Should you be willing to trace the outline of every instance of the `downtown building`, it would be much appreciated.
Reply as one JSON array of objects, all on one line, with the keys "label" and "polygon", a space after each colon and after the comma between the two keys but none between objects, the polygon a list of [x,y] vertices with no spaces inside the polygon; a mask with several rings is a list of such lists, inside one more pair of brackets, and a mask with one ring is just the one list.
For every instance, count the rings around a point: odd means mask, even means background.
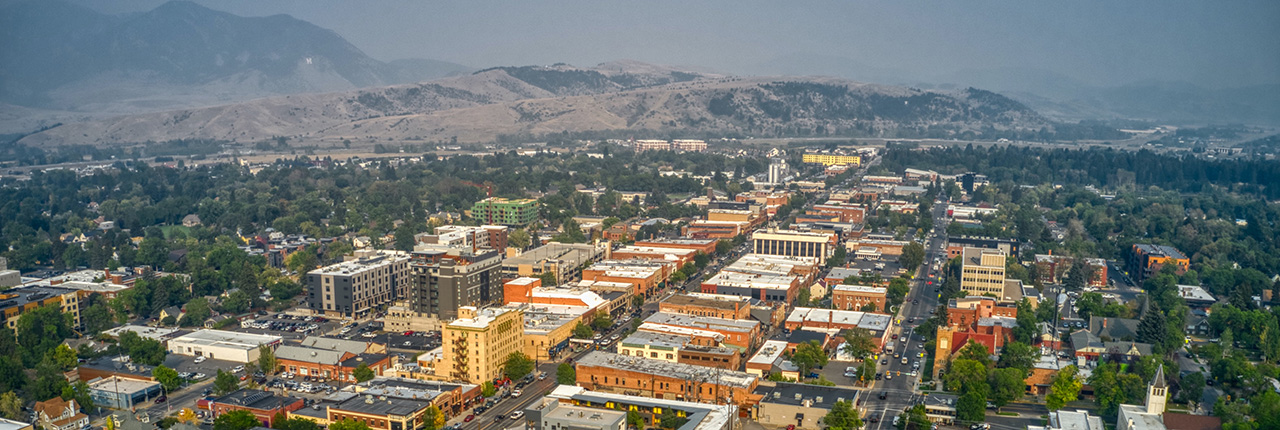
[{"label": "downtown building", "polygon": [[757,254],[800,257],[818,258],[818,265],[825,264],[826,260],[835,250],[837,241],[835,235],[818,233],[783,230],[772,230],[767,232],[756,232],[751,236],[753,252]]},{"label": "downtown building", "polygon": [[305,279],[307,288],[306,304],[314,313],[341,318],[359,318],[369,314],[380,306],[391,304],[396,299],[406,296],[409,283],[409,257],[406,253],[395,251],[370,251],[362,250],[356,252],[354,259],[307,272]]}]

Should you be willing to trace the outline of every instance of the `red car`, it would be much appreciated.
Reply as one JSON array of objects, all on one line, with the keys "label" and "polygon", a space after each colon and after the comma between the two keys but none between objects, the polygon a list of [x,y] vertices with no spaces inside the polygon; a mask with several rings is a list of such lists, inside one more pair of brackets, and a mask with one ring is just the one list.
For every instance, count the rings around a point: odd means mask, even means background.
[{"label": "red car", "polygon": [[411,336],[416,332],[412,331],[406,331],[402,334],[405,336]]},{"label": "red car", "polygon": [[469,422],[473,420],[474,419],[474,415],[473,414],[469,414],[464,420],[464,422]]}]

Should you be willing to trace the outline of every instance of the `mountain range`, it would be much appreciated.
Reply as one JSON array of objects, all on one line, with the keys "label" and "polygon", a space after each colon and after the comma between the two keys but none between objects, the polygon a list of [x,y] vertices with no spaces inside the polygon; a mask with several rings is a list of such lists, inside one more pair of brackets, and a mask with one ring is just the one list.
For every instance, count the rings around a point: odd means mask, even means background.
[{"label": "mountain range", "polygon": [[122,16],[108,15],[58,0],[21,1],[0,11],[0,82],[0,101],[33,108],[71,111],[127,113],[235,102],[270,95],[337,91],[427,80],[474,70],[465,66],[434,60],[413,59],[384,62],[373,59],[334,32],[286,15],[242,17],[183,1],[171,1],[147,12]]}]

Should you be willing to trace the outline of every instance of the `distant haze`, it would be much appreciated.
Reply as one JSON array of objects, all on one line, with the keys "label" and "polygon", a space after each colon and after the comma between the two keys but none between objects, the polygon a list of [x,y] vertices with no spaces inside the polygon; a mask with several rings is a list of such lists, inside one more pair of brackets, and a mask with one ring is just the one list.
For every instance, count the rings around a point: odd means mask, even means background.
[{"label": "distant haze", "polygon": [[[1280,2],[1272,0],[1208,1],[1106,1],[1078,0],[1059,2],[973,0],[959,1],[826,1],[804,2],[742,1],[680,1],[426,2],[418,0],[354,1],[322,0],[198,0],[201,5],[247,17],[285,13],[335,31],[369,55],[384,61],[409,58],[445,60],[480,68],[501,65],[568,63],[584,66],[620,59],[689,66],[733,74],[825,74],[873,82],[978,85],[993,80],[1020,79],[1035,83],[999,85],[1013,90],[1042,90],[1047,81],[1064,81],[1063,86],[1113,86],[1149,82],[1185,82],[1211,89],[1280,83]],[[158,0],[75,0],[79,4],[108,13],[144,12],[165,2]]]}]

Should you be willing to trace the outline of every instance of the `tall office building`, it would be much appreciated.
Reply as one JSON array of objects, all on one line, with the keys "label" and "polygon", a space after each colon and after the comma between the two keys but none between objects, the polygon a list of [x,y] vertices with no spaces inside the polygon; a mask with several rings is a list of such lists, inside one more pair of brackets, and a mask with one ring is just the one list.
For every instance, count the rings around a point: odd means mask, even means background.
[{"label": "tall office building", "polygon": [[992,294],[997,297],[1003,297],[1005,286],[1006,254],[1000,250],[980,248],[971,248],[965,247],[962,253],[962,266],[961,289],[972,295]]},{"label": "tall office building", "polygon": [[524,346],[524,323],[523,312],[520,308],[506,307],[479,309],[474,307],[466,306],[458,309],[458,319],[446,324],[442,332],[443,354],[441,365],[436,369],[437,375],[446,376],[453,380],[464,380],[473,384],[479,384],[499,378],[507,357],[513,352],[522,351]]},{"label": "tall office building", "polygon": [[760,254],[801,257],[813,257],[818,258],[818,264],[825,264],[826,258],[834,252],[836,241],[835,235],[830,234],[781,230],[775,231],[757,232],[752,235],[753,253]]}]

